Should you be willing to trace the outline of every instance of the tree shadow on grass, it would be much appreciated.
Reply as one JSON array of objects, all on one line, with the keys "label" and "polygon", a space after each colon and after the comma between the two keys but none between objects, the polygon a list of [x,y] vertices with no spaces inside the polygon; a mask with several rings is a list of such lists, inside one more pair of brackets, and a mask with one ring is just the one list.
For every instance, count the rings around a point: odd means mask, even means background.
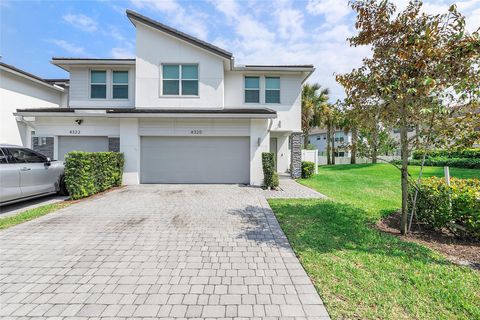
[{"label": "tree shadow on grass", "polygon": [[370,221],[365,212],[361,209],[350,205],[328,201],[310,200],[297,200],[293,201],[271,200],[270,204],[291,244],[297,252],[308,250],[318,253],[330,253],[338,251],[353,251],[415,261],[425,264],[439,264],[446,265],[451,263],[433,253],[430,249],[417,244],[403,241],[393,236],[382,233],[370,227]]},{"label": "tree shadow on grass", "polygon": [[349,164],[343,164],[319,166],[320,171],[321,170],[323,169],[327,169],[330,171],[347,171],[359,169],[368,167],[372,167],[376,165],[376,164],[367,163],[365,164],[353,164],[355,165]]}]

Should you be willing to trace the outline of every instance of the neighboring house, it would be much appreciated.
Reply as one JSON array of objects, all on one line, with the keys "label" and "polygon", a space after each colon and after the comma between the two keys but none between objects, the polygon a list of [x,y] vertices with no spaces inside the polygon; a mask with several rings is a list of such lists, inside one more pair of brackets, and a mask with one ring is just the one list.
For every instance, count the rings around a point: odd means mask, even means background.
[{"label": "neighboring house", "polygon": [[[67,107],[68,87],[68,80],[60,79],[56,79],[50,80],[41,78],[10,65],[0,62],[0,143],[7,143],[32,147],[32,134],[35,130],[34,124],[21,117],[17,117],[12,114],[19,108],[36,108],[43,107],[52,108]],[[33,143],[42,145],[46,139],[33,139]]]},{"label": "neighboring house", "polygon": [[[335,157],[350,157],[350,151],[344,147],[350,145],[352,137],[350,132],[345,133],[343,130],[336,130],[334,134],[335,150],[336,148]],[[327,129],[320,129],[314,128],[309,136],[309,144],[313,146],[317,149],[320,156],[326,156],[327,146]]]},{"label": "neighboring house", "polygon": [[52,62],[70,73],[69,106],[65,108],[19,109],[15,115],[34,126],[37,135],[51,138],[54,158],[63,159],[66,153],[73,150],[96,151],[119,151],[125,154],[124,184],[151,183],[242,183],[259,185],[263,182],[262,152],[276,152],[276,165],[279,172],[290,172],[297,178],[301,171],[301,86],[315,68],[311,65],[256,65],[236,66],[231,53],[127,9],[127,16],[136,28],[136,59],[105,59],[53,58]]}]

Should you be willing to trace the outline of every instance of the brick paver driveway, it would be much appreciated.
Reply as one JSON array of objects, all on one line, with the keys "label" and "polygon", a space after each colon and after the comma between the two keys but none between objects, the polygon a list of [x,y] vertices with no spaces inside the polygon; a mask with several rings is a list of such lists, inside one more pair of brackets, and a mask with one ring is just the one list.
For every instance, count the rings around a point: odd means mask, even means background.
[{"label": "brick paver driveway", "polygon": [[143,185],[117,190],[96,198],[87,200],[36,220],[0,232],[0,315],[2,319],[17,318],[53,318],[65,319],[108,318],[201,318],[318,319],[328,317],[320,299],[306,274],[295,256],[260,190],[254,188],[228,185]]}]

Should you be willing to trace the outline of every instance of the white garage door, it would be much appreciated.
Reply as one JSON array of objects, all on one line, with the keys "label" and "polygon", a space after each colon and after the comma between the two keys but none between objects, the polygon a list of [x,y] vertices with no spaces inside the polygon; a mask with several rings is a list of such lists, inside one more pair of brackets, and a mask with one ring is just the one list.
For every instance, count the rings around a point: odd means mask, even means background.
[{"label": "white garage door", "polygon": [[60,136],[58,139],[58,160],[64,160],[64,155],[71,151],[99,152],[108,151],[108,137],[104,137],[84,136],[80,137],[74,136]]},{"label": "white garage door", "polygon": [[250,162],[249,137],[141,137],[141,183],[249,183],[249,167]]}]

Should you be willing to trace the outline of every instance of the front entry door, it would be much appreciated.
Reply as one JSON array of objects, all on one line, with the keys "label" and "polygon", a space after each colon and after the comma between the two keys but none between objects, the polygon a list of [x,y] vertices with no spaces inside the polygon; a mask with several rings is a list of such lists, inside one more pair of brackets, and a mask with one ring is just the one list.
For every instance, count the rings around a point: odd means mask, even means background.
[{"label": "front entry door", "polygon": [[277,146],[278,138],[270,138],[270,152],[273,153],[274,153],[275,165],[275,169],[276,173],[278,171],[277,166]]}]

